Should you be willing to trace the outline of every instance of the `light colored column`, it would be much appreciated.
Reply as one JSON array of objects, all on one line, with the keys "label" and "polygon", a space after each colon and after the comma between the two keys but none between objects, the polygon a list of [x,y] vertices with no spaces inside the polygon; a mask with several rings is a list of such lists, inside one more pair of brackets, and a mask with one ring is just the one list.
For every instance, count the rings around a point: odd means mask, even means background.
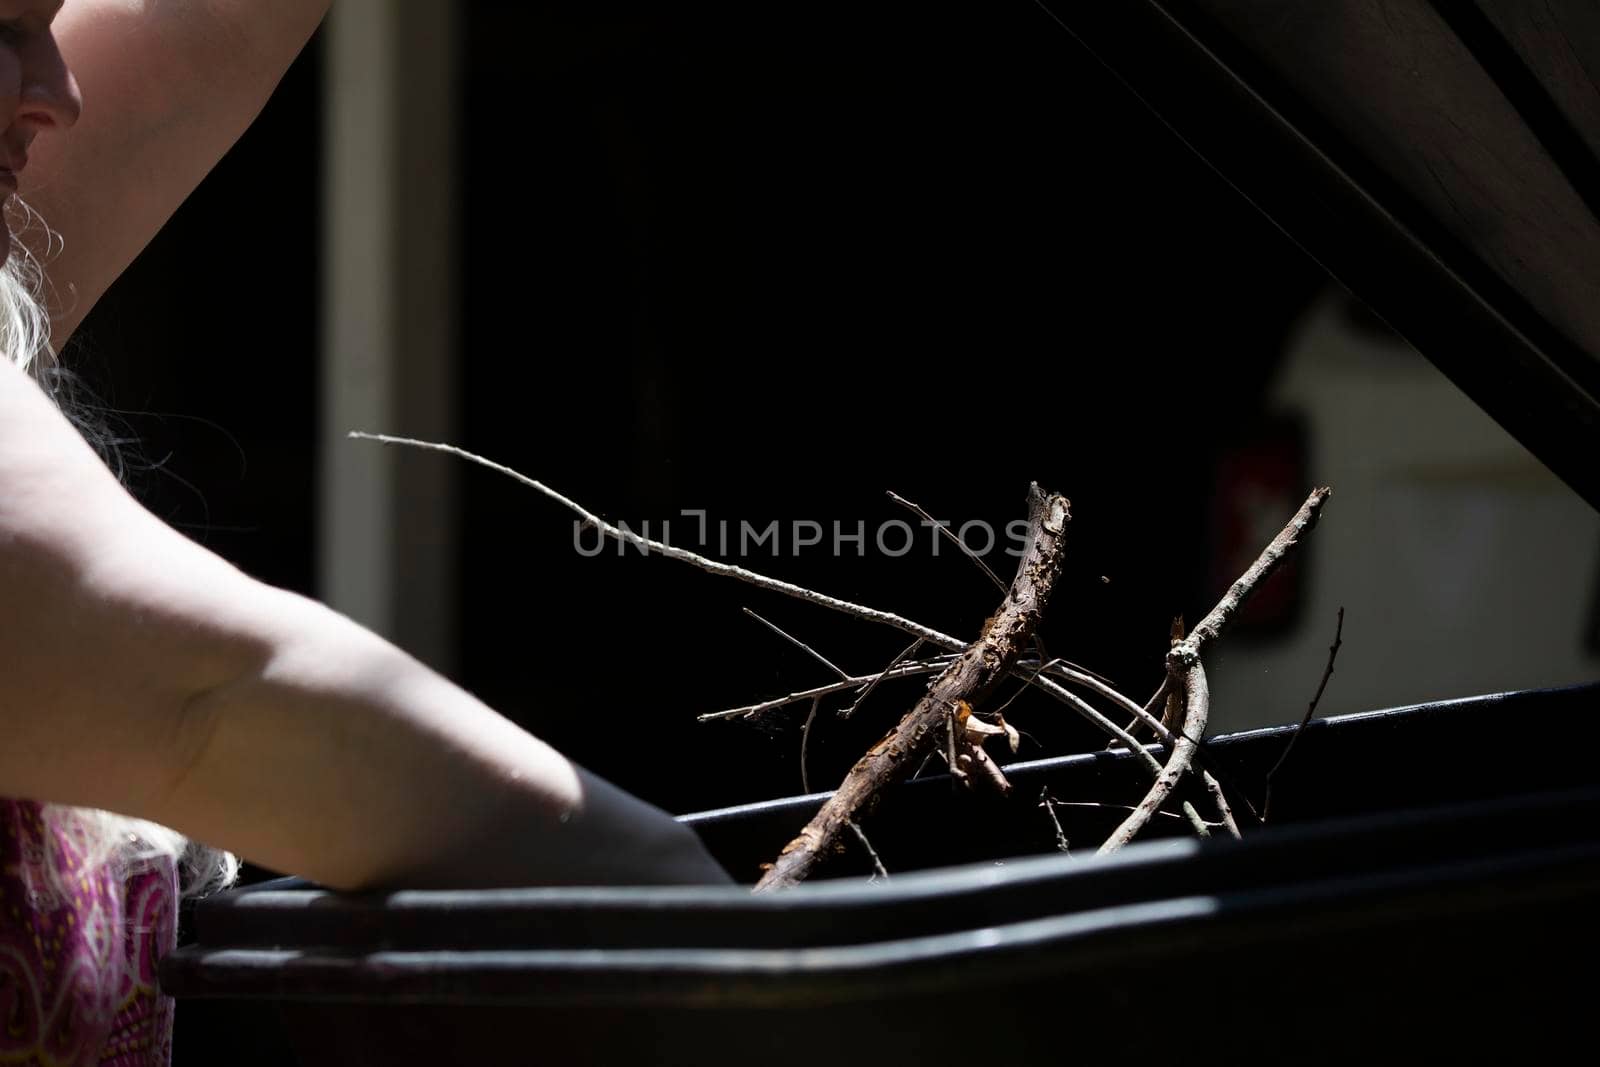
[{"label": "light colored column", "polygon": [[454,583],[457,465],[445,457],[346,439],[350,429],[452,441],[455,433],[457,304],[456,289],[455,123],[457,111],[454,4],[399,0],[339,0],[325,30],[322,331],[319,499],[318,594],[325,602],[387,637],[442,672],[450,671],[456,618]]}]

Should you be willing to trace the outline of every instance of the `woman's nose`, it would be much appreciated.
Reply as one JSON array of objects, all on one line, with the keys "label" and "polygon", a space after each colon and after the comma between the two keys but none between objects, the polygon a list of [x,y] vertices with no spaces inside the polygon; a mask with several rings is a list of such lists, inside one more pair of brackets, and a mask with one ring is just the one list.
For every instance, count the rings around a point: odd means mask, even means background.
[{"label": "woman's nose", "polygon": [[42,129],[54,127],[65,129],[75,124],[82,111],[82,96],[77,82],[52,37],[46,46],[38,48],[23,69],[19,107],[15,121]]}]

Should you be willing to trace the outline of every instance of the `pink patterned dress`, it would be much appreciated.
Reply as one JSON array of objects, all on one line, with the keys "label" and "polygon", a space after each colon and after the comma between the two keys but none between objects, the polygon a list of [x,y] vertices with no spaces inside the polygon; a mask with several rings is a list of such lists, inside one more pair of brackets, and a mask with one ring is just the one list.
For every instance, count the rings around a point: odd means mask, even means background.
[{"label": "pink patterned dress", "polygon": [[84,840],[69,829],[48,827],[40,804],[29,801],[0,800],[0,1063],[52,1067],[169,1067],[174,1003],[157,990],[156,962],[176,945],[177,875],[170,859],[146,860],[120,881],[109,868],[86,866]]}]

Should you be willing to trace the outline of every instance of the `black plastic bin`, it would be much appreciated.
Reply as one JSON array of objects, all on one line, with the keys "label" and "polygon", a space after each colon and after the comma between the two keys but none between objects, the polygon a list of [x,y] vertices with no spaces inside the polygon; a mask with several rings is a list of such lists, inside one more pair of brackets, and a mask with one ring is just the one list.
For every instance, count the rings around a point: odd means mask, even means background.
[{"label": "black plastic bin", "polygon": [[[1144,781],[1127,754],[1100,753],[1010,766],[1014,800],[988,803],[954,795],[943,778],[910,783],[887,798],[867,830],[890,869],[961,863],[875,882],[848,876],[759,897],[740,889],[540,889],[343,896],[288,879],[220,895],[197,909],[197,940],[166,960],[161,981],[188,1012],[199,998],[230,998],[266,1034],[281,1017],[302,1064],[819,1064],[1218,1061],[1339,1061],[1555,1050],[1587,1041],[1600,884],[1600,779],[1592,753],[1600,685],[1488,697],[1325,720],[1308,728],[1275,790],[1274,825],[1238,841],[1177,838],[1140,844],[1104,861],[1088,855],[1119,813],[1090,807],[1059,809],[1068,838],[1082,839],[1085,855],[1061,855],[1037,797],[1043,787],[1063,802],[1136,798]],[[750,879],[821,801],[816,795],[687,817],[729,869]],[[1289,731],[1277,728],[1214,739],[1206,748],[1231,781],[1250,790],[1283,749]],[[865,872],[864,859],[845,854],[827,874]]]}]

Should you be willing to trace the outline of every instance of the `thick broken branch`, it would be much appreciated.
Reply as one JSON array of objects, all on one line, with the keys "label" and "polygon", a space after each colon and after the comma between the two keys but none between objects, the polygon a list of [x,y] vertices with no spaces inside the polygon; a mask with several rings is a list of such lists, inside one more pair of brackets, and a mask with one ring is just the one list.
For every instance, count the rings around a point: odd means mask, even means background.
[{"label": "thick broken branch", "polygon": [[951,708],[960,700],[975,706],[1011,671],[1038,622],[1062,564],[1065,526],[1070,516],[1067,499],[1034,486],[1030,490],[1029,541],[1006,598],[985,632],[939,675],[913,709],[857,762],[840,786],[798,836],[788,844],[757,885],[757,891],[790,886],[804,880],[831,849],[841,833],[883,789],[911,774],[925,754],[947,734]]}]

